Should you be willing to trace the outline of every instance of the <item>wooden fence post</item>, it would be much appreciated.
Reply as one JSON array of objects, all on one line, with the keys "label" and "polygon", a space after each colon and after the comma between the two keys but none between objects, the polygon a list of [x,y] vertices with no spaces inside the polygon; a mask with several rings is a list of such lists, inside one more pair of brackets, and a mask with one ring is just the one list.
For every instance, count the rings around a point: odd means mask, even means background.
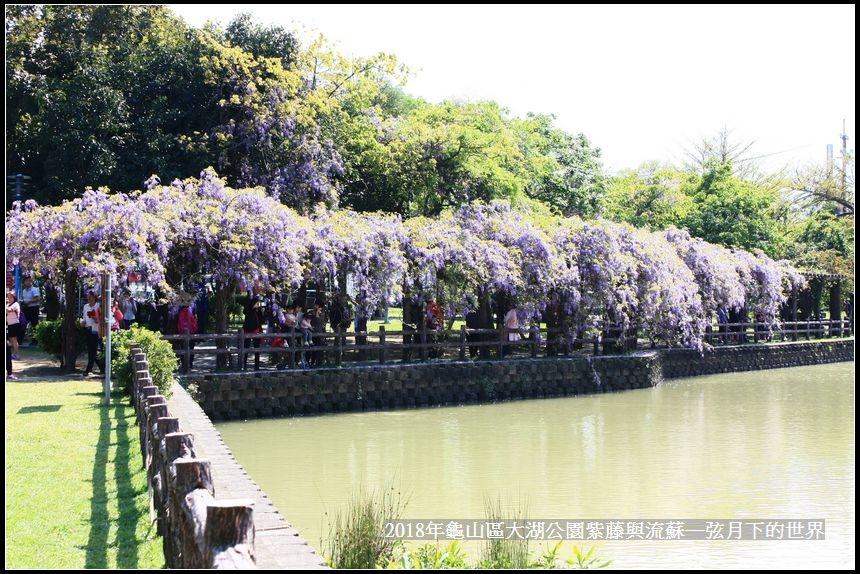
[{"label": "wooden fence post", "polygon": [[205,526],[205,568],[216,569],[255,569],[255,529],[253,515],[253,501],[249,499],[215,500],[208,505]]},{"label": "wooden fence post", "polygon": [[190,371],[190,361],[191,357],[190,346],[190,332],[187,327],[184,332],[184,359],[183,372],[187,375]]},{"label": "wooden fence post", "polygon": [[466,339],[467,341],[466,332],[466,326],[461,324],[459,340],[460,344],[459,355],[460,361],[465,360],[466,354]]},{"label": "wooden fence post", "polygon": [[141,396],[139,400],[138,425],[140,443],[141,455],[145,462],[147,457],[146,446],[146,407],[148,398],[154,396],[158,393],[157,387],[151,385],[141,388]]},{"label": "wooden fence post", "polygon": [[179,420],[175,417],[161,417],[156,421],[157,433],[159,438],[158,447],[154,452],[153,464],[151,468],[154,472],[151,476],[153,486],[153,490],[156,495],[155,501],[158,521],[158,531],[162,537],[163,552],[169,568],[174,567],[171,561],[173,555],[170,517],[168,511],[170,498],[167,465],[165,458],[165,436],[179,431]]},{"label": "wooden fence post", "polygon": [[386,338],[385,329],[384,325],[380,325],[379,328],[380,349],[379,360],[379,364],[384,364],[386,359],[385,350]]},{"label": "wooden fence post", "polygon": [[239,362],[238,366],[238,370],[242,371],[246,370],[246,364],[247,358],[245,348],[245,342],[244,329],[240,328],[237,333],[238,357]]},{"label": "wooden fence post", "polygon": [[173,479],[175,475],[175,461],[180,458],[189,457],[194,457],[193,434],[178,432],[164,434],[161,458],[163,464],[161,468],[162,483],[165,494],[165,498],[167,521],[163,543],[165,557],[168,568],[180,568],[181,536],[181,523],[175,501]]},{"label": "wooden fence post", "polygon": [[211,477],[211,466],[208,460],[195,459],[193,460],[176,460],[175,465],[175,474],[172,506],[176,509],[180,524],[180,539],[177,545],[181,550],[181,568],[205,568],[205,531],[206,509],[214,496],[214,488]]},{"label": "wooden fence post", "polygon": [[289,334],[289,346],[290,350],[289,361],[289,365],[290,369],[294,369],[296,365],[296,339],[295,326],[291,326]]}]

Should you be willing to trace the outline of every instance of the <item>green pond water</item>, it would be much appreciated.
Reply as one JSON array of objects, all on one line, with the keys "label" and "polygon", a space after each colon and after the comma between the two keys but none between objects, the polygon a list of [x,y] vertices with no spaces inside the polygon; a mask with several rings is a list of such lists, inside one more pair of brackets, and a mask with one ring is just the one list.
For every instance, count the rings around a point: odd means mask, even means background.
[{"label": "green pond water", "polygon": [[[567,520],[727,519],[736,520],[825,518],[826,539],[805,541],[597,541],[598,555],[614,560],[614,567],[645,568],[773,568],[854,567],[855,466],[853,362],[672,380],[654,388],[599,395],[479,405],[223,423],[216,425],[236,457],[290,522],[318,549],[327,527],[325,514],[344,508],[357,485],[380,489],[393,484],[409,498],[404,517],[437,520],[481,520],[486,497],[525,506],[529,518]],[[472,558],[478,559],[477,545],[466,545]],[[531,543],[535,553],[548,543]],[[567,559],[571,543],[566,543],[562,556]]]}]

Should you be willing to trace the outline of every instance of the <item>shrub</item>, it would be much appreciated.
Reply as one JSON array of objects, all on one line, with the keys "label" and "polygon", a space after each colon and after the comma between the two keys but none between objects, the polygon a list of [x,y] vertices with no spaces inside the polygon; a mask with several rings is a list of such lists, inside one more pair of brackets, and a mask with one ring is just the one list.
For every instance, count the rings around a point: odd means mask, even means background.
[{"label": "shrub", "polygon": [[[53,356],[59,361],[61,368],[64,363],[63,336],[63,319],[49,321],[41,321],[36,325],[34,334],[40,348],[44,352]],[[87,328],[77,324],[75,332],[75,345],[76,357],[86,352],[86,346]]]},{"label": "shrub", "polygon": [[115,331],[112,337],[112,351],[111,365],[112,375],[118,387],[122,387],[126,394],[130,394],[133,375],[129,352],[132,344],[139,344],[146,355],[153,384],[159,388],[159,392],[166,397],[170,396],[175,372],[180,364],[170,343],[161,339],[161,334],[147,329],[138,325],[133,325],[130,329],[126,330]]}]

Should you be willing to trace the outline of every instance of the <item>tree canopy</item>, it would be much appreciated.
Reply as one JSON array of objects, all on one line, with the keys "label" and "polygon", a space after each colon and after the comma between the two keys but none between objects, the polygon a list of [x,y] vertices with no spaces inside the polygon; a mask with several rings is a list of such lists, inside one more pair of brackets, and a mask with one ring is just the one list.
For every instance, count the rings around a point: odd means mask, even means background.
[{"label": "tree canopy", "polygon": [[[675,227],[713,244],[766,252],[770,257],[788,257],[808,267],[829,272],[853,270],[853,230],[853,154],[846,152],[840,161],[798,169],[794,178],[762,173],[748,143],[733,142],[726,129],[692,147],[685,167],[655,162],[610,177],[601,167],[601,151],[583,134],[559,129],[552,115],[531,113],[516,118],[497,101],[426,101],[403,91],[408,71],[391,53],[346,58],[321,37],[303,46],[289,29],[256,23],[244,13],[225,26],[190,27],[164,6],[10,5],[6,7],[7,172],[29,175],[25,196],[48,206],[81,197],[87,187],[131,193],[155,172],[166,181],[184,181],[213,167],[225,189],[255,188],[296,215],[310,216],[328,211],[332,222],[341,220],[338,209],[400,216],[370,215],[358,226],[401,225],[409,229],[418,216],[474,245],[516,256],[516,248],[465,230],[452,230],[449,218],[478,201],[487,206],[502,199],[519,212],[589,220],[603,218],[656,232]],[[487,283],[465,267],[460,279],[474,285]],[[440,240],[428,236],[428,247]]]}]

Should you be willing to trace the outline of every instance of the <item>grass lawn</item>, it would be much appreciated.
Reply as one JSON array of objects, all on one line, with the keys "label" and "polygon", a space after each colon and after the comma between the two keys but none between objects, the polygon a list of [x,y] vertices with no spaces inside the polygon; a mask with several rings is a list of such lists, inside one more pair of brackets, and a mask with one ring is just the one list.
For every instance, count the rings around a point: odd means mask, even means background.
[{"label": "grass lawn", "polygon": [[54,380],[7,381],[5,397],[6,499],[6,568],[161,568],[164,564],[161,540],[149,524],[147,486],[141,460],[138,435],[132,408],[116,394],[109,409],[100,405],[102,379],[64,379]]}]

